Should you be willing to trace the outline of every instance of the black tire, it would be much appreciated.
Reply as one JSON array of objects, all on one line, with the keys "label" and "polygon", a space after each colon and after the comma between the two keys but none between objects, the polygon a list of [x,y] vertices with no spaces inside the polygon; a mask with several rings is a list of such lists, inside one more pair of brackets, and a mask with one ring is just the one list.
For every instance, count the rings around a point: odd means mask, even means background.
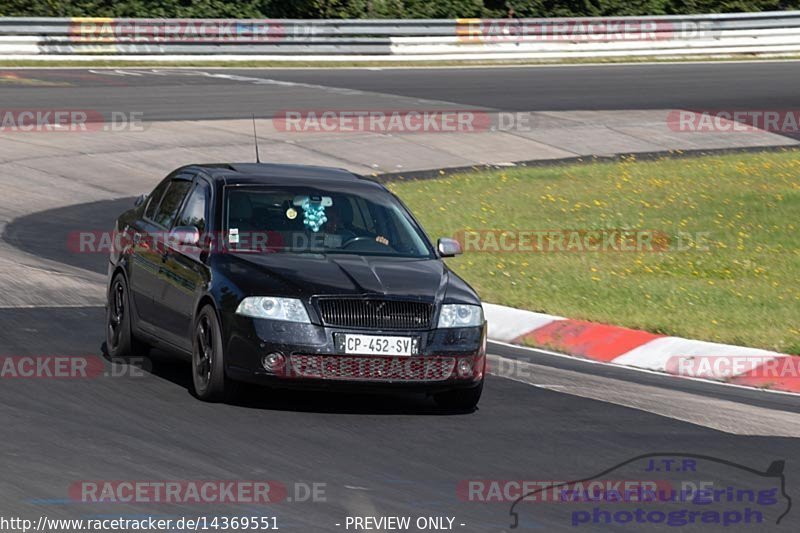
[{"label": "black tire", "polygon": [[434,400],[438,406],[446,409],[450,409],[462,411],[471,411],[476,408],[482,395],[483,381],[481,381],[479,385],[473,388],[461,389],[456,389],[444,392],[438,393],[434,395]]},{"label": "black tire", "polygon": [[147,356],[150,348],[148,344],[136,338],[131,325],[131,311],[129,291],[125,277],[118,273],[112,280],[108,290],[106,316],[106,350],[110,358],[124,358],[132,356]]},{"label": "black tire", "polygon": [[205,305],[195,319],[193,335],[192,370],[192,382],[195,395],[201,400],[209,402],[217,402],[229,400],[234,396],[234,385],[225,375],[223,346],[221,328],[216,312],[212,306]]}]

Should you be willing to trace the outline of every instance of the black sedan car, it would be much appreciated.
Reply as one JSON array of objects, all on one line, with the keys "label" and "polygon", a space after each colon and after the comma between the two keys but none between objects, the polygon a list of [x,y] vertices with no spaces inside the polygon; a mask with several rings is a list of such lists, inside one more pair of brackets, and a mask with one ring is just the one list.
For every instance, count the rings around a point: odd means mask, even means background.
[{"label": "black sedan car", "polygon": [[480,301],[474,290],[448,268],[442,259],[461,252],[458,242],[442,238],[435,247],[402,202],[382,185],[344,170],[310,166],[246,163],[191,165],[175,170],[116,221],[114,245],[108,267],[107,350],[114,357],[139,354],[153,346],[191,356],[194,393],[201,399],[214,402],[228,398],[237,381],[276,386],[360,389],[405,389],[426,392],[445,408],[472,409],[481,397],[485,372],[486,326]]}]

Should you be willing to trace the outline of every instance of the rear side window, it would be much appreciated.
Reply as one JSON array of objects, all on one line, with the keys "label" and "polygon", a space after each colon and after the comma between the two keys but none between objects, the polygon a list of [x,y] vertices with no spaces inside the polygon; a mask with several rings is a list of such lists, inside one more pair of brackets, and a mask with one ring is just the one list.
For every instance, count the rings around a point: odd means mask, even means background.
[{"label": "rear side window", "polygon": [[206,227],[206,217],[207,207],[210,196],[210,189],[207,183],[200,181],[193,190],[189,197],[179,218],[176,226],[195,226],[202,234]]},{"label": "rear side window", "polygon": [[145,213],[145,217],[152,220],[155,215],[162,198],[171,181],[167,180],[164,180],[156,187],[150,195]]},{"label": "rear side window", "polygon": [[177,216],[180,207],[192,183],[184,180],[173,180],[170,184],[152,220],[163,227],[170,228]]}]

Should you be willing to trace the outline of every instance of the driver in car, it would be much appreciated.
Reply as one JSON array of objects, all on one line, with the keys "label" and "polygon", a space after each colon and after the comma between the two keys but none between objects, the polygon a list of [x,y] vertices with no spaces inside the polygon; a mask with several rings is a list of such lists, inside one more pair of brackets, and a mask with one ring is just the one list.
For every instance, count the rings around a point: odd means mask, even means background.
[{"label": "driver in car", "polygon": [[385,237],[381,235],[374,235],[365,230],[354,226],[352,206],[349,201],[342,199],[336,199],[331,209],[328,209],[326,213],[327,221],[324,228],[328,235],[335,236],[339,247],[358,237],[365,237],[374,238],[375,241],[389,247],[389,240]]}]

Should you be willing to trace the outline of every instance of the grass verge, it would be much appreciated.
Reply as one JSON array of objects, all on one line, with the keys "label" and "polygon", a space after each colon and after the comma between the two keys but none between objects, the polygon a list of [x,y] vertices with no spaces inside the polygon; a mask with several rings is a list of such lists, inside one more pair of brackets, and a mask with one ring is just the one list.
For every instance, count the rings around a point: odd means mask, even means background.
[{"label": "grass verge", "polygon": [[486,301],[574,318],[614,324],[666,334],[769,349],[800,355],[800,155],[798,151],[636,161],[632,156],[620,162],[509,169],[453,175],[439,179],[395,182],[389,185],[411,207],[432,236],[474,235],[477,230],[503,230],[514,238],[525,235],[524,231],[570,230],[559,235],[586,237],[589,230],[612,236],[614,230],[641,230],[643,234],[657,235],[658,245],[640,246],[638,251],[586,251],[586,246],[564,246],[562,252],[548,236],[538,250],[501,252],[484,233],[463,256],[449,260],[452,267],[473,285]]}]

